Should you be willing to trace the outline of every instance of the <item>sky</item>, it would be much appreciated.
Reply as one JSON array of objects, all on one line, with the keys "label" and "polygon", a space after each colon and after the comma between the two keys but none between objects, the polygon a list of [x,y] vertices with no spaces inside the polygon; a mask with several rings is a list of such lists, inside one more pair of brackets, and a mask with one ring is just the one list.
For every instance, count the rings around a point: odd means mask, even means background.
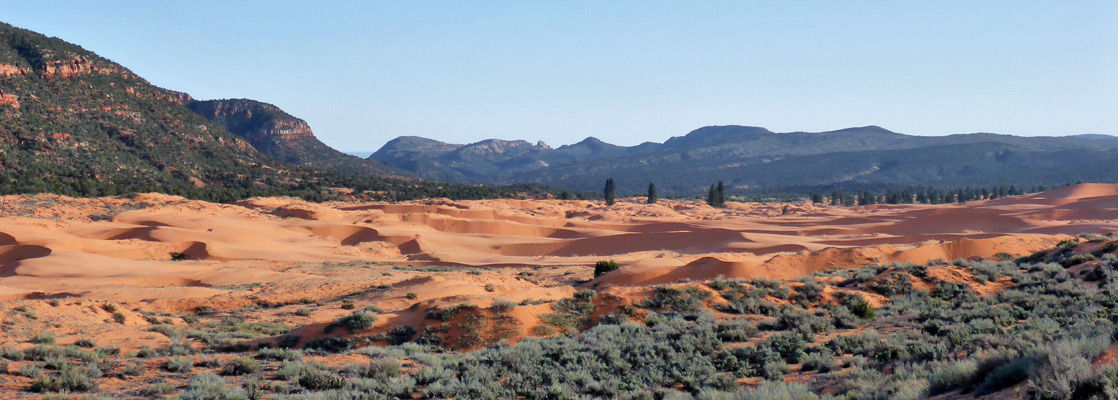
[{"label": "sky", "polygon": [[824,131],[872,124],[906,134],[937,135],[977,132],[1055,136],[1090,133],[1118,135],[1118,2],[1112,1],[562,1],[340,1],[318,2],[254,1],[48,1],[0,0],[0,21],[70,41],[123,65],[156,85],[189,93],[196,99],[248,98],[271,103],[308,122],[320,140],[342,151],[373,151],[398,135],[421,136],[454,143],[468,143],[490,138],[542,140],[553,146],[578,142],[590,135],[622,146],[662,140],[708,125],[751,125],[778,131]]}]

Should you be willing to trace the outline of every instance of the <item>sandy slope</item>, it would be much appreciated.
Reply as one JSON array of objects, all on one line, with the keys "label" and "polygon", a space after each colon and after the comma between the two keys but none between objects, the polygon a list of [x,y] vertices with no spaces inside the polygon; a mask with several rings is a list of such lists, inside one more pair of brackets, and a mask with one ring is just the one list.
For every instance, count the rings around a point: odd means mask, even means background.
[{"label": "sandy slope", "polygon": [[[119,327],[103,326],[109,316],[92,305],[110,302],[126,303],[128,312],[178,313],[203,305],[229,309],[262,302],[335,301],[342,298],[378,305],[390,313],[377,324],[388,325],[420,317],[423,307],[465,302],[484,306],[498,298],[512,300],[565,298],[575,291],[570,283],[592,278],[586,266],[607,257],[624,265],[621,271],[599,278],[598,287],[647,285],[720,276],[789,279],[822,269],[888,262],[1027,254],[1052,245],[1069,234],[1118,231],[1118,185],[1088,184],[1022,197],[952,205],[883,205],[849,208],[791,204],[782,216],[783,204],[730,204],[720,211],[696,202],[665,201],[651,206],[629,198],[608,209],[600,202],[544,200],[422,201],[394,204],[372,203],[311,203],[285,198],[257,198],[227,206],[155,194],[116,198],[74,199],[50,195],[5,197],[0,226],[0,300],[29,305],[42,316],[69,315],[82,309],[83,332],[119,336]],[[305,318],[276,313],[257,315],[299,325],[326,321],[348,312],[340,309]],[[56,307],[23,300],[48,298],[67,299]],[[40,326],[5,333],[10,337],[32,336]],[[418,266],[482,267],[433,272]],[[142,332],[143,318],[128,313],[127,318]],[[184,253],[187,261],[170,261],[171,253]]]}]

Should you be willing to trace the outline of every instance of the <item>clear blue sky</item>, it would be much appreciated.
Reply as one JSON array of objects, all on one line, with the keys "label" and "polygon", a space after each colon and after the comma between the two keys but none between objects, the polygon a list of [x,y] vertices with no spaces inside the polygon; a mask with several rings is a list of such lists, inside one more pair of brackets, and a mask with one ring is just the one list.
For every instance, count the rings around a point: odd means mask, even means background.
[{"label": "clear blue sky", "polygon": [[937,135],[985,131],[1021,135],[1118,134],[1118,1],[737,1],[671,2],[649,1],[486,1],[308,2],[246,1],[0,1],[0,20],[73,42],[120,63],[159,86],[184,91],[200,99],[242,97],[273,103],[308,122],[323,141],[343,151],[375,150],[394,136],[415,135],[460,143],[490,138],[543,140],[553,145],[573,143],[589,136],[620,144],[661,141],[704,125],[731,124],[763,126],[776,131],[815,131],[873,124],[908,134]]}]

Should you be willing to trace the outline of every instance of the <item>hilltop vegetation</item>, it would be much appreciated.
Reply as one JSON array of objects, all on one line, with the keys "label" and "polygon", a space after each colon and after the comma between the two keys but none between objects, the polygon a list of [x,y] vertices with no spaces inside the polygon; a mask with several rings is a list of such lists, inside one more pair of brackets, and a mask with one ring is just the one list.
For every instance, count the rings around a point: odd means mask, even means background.
[{"label": "hilltop vegetation", "polygon": [[1042,185],[1051,187],[1078,182],[1115,182],[1118,170],[1118,137],[1018,137],[1006,135],[974,134],[926,137],[904,135],[873,126],[818,133],[797,132],[774,133],[762,128],[739,126],[710,126],[658,143],[647,142],[633,147],[616,146],[593,138],[557,148],[521,141],[487,140],[462,146],[416,137],[400,137],[389,142],[370,157],[428,178],[459,182],[495,183],[534,182],[581,190],[596,190],[604,179],[616,178],[620,195],[643,193],[648,182],[656,182],[662,195],[691,195],[706,192],[706,182],[725,181],[728,195],[757,194],[789,194],[806,195],[814,191],[874,192],[909,189],[915,186],[931,186],[939,189],[972,186],[1015,185],[1019,187]]}]

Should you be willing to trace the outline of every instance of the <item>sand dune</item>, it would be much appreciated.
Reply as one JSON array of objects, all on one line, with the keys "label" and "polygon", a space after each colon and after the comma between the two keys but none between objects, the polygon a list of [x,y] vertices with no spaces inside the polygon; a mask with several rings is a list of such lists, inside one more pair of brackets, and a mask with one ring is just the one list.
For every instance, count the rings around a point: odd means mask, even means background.
[{"label": "sand dune", "polygon": [[[718,277],[791,279],[823,269],[883,263],[1027,254],[1050,246],[1072,234],[1118,231],[1118,185],[1078,185],[1039,194],[981,202],[940,205],[881,205],[845,208],[803,204],[729,203],[726,209],[714,209],[698,202],[665,200],[649,206],[640,199],[623,199],[609,209],[600,202],[544,200],[451,201],[440,199],[391,204],[338,202],[315,204],[289,198],[255,198],[226,206],[155,194],[95,199],[74,199],[51,195],[6,197],[7,212],[0,220],[0,300],[64,298],[128,302],[132,311],[187,311],[199,306],[235,308],[253,304],[357,299],[382,305],[396,319],[420,318],[424,308],[464,302],[486,306],[496,300],[560,299],[574,292],[571,283],[591,279],[591,263],[612,258],[622,265],[621,270],[596,279],[591,285],[620,288]],[[305,325],[323,324],[345,312],[341,310],[298,322]],[[172,261],[172,254],[181,254],[185,261]]]}]

